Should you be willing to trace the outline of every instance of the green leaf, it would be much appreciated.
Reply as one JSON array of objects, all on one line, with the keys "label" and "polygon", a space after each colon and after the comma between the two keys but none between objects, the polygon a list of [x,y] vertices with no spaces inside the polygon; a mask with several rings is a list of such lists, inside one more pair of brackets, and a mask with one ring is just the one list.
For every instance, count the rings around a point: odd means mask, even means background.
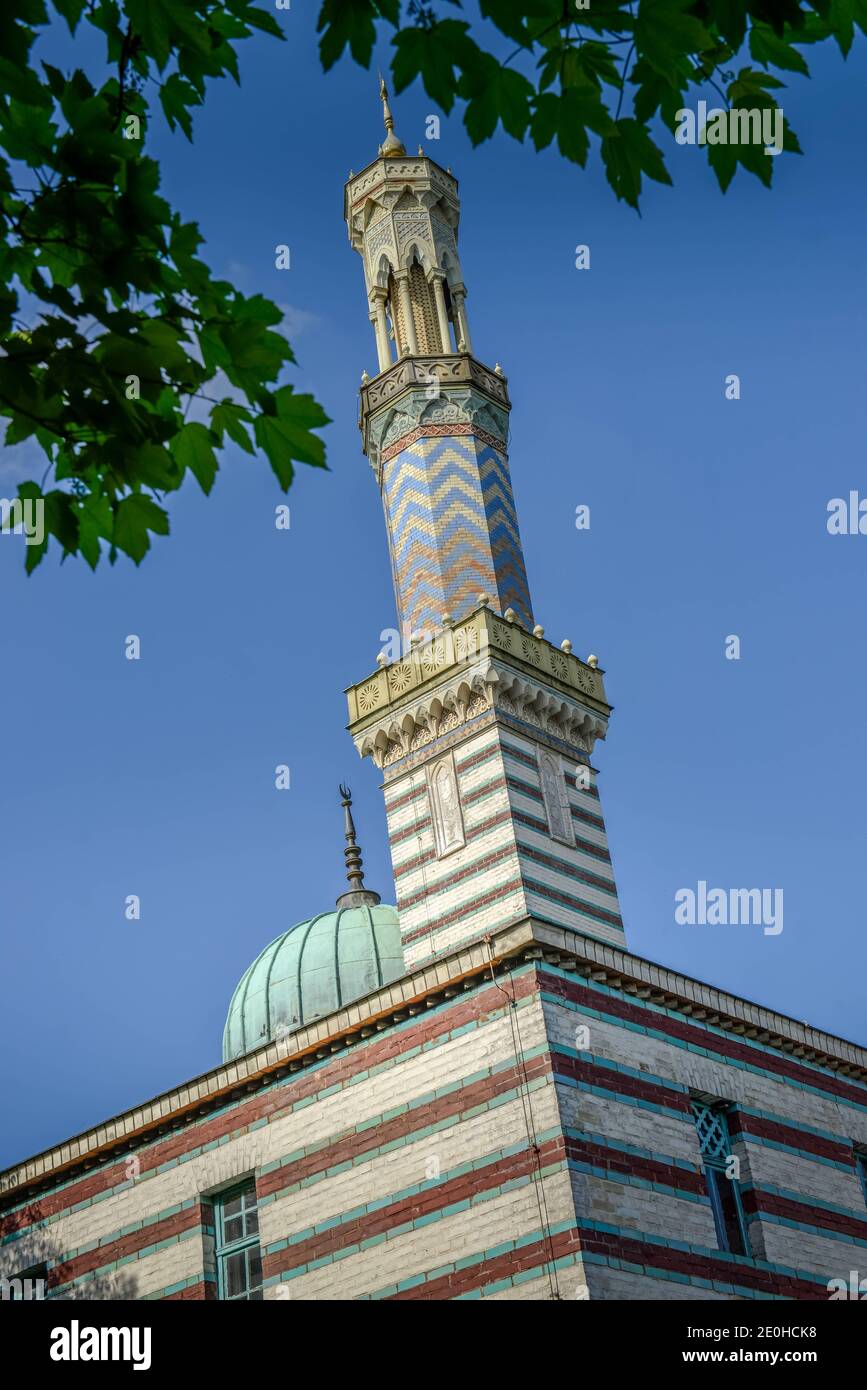
[{"label": "green leaf", "polygon": [[754,22],[750,30],[749,43],[750,52],[753,58],[767,66],[771,64],[779,68],[798,72],[809,77],[808,66],[803,56],[788,42],[776,35],[769,25],[758,22]]},{"label": "green leaf", "polygon": [[622,75],[613,54],[604,42],[587,41],[578,48],[570,47],[565,56],[563,67],[563,82],[566,86],[592,84],[599,87],[603,82],[616,88],[620,88]]},{"label": "green leaf", "polygon": [[635,30],[635,40],[638,53],[662,74],[668,73],[673,65],[686,54],[699,53],[713,43],[710,33],[690,11],[694,0],[639,0],[638,15]]},{"label": "green leaf", "polygon": [[452,109],[458,81],[455,72],[455,66],[473,65],[479,52],[474,43],[466,39],[468,24],[455,20],[447,20],[435,24],[429,28],[410,28],[400,31],[392,41],[397,50],[392,65],[395,89],[398,94],[420,75],[427,93],[447,113]]},{"label": "green leaf", "polygon": [[150,533],[169,535],[169,521],[166,512],[147,496],[140,493],[134,493],[121,501],[116,508],[112,540],[113,545],[130,556],[138,566],[150,547]]},{"label": "green leaf", "polygon": [[666,77],[659,73],[642,58],[632,69],[630,81],[638,84],[634,99],[634,115],[642,124],[647,125],[658,109],[668,129],[675,130],[677,123],[677,111],[683,108],[685,87],[690,81],[690,74],[674,71]]},{"label": "green leaf", "polygon": [[101,494],[89,494],[78,505],[79,541],[79,549],[83,557],[92,570],[96,569],[101,553],[101,544],[103,540],[110,542],[113,534],[114,518],[111,505],[107,497]]},{"label": "green leaf", "polygon": [[378,15],[378,11],[372,0],[325,0],[319,15],[317,31],[324,34],[320,44],[320,58],[325,72],[331,68],[348,45],[354,59],[365,68],[369,66],[376,35],[374,20]]},{"label": "green leaf", "polygon": [[602,141],[602,156],[608,180],[618,199],[622,199],[637,210],[643,175],[661,183],[670,184],[671,180],[664,164],[663,156],[644,126],[634,119],[622,119],[616,122],[612,130]]},{"label": "green leaf", "polygon": [[192,141],[192,120],[189,109],[192,106],[201,104],[202,99],[192,85],[175,72],[171,74],[161,86],[159,95],[161,104],[171,129],[179,125],[189,141]]},{"label": "green leaf", "polygon": [[243,9],[242,16],[245,22],[253,27],[275,36],[281,40],[285,40],[286,36],[275,16],[267,11],[251,6]]},{"label": "green leaf", "polygon": [[65,19],[71,34],[74,33],[88,0],[52,0],[52,4],[59,14]]},{"label": "green leaf", "polygon": [[182,469],[190,468],[206,496],[211,490],[219,468],[214,449],[214,439],[210,431],[200,423],[192,422],[186,424],[173,439],[170,445],[171,453]]},{"label": "green leaf", "polygon": [[224,433],[248,453],[254,455],[255,449],[243,422],[252,423],[254,418],[242,407],[233,402],[226,400],[213,407],[210,418],[211,429],[222,438]]},{"label": "green leaf", "polygon": [[148,53],[153,59],[159,71],[164,69],[171,53],[173,40],[177,37],[175,22],[175,8],[165,0],[124,0],[126,12],[133,30],[141,39]]},{"label": "green leaf", "polygon": [[530,98],[535,96],[533,87],[522,74],[500,65],[488,55],[482,55],[483,61],[464,70],[459,85],[459,93],[467,99],[464,122],[473,144],[477,145],[492,135],[501,120],[505,130],[515,138],[521,141],[530,124]]},{"label": "green leaf", "polygon": [[264,451],[283,490],[288,490],[294,476],[293,460],[320,467],[325,467],[324,442],[309,431],[327,423],[329,419],[311,396],[296,395],[287,386],[274,393],[277,415],[263,414],[256,417],[254,429],[257,444]]}]

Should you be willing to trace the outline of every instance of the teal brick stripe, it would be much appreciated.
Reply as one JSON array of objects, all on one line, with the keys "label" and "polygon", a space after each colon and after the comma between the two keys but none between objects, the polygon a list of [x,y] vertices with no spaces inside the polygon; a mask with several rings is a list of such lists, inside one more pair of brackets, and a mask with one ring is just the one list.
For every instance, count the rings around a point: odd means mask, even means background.
[{"label": "teal brick stripe", "polygon": [[[51,1290],[51,1297],[63,1297],[63,1290],[84,1288],[93,1279],[103,1277],[108,1273],[121,1270],[154,1254],[192,1239],[203,1240],[209,1229],[201,1225],[196,1225],[176,1235],[153,1244],[115,1261],[109,1261],[84,1275],[72,1280],[54,1286]],[[204,1276],[197,1274],[197,1279]]]},{"label": "teal brick stripe", "polygon": [[[505,790],[503,778],[498,775],[468,791],[462,792],[461,801],[465,810],[471,809],[475,812],[477,807],[483,807],[493,800],[495,792]],[[419,831],[427,829],[432,823],[427,810],[421,818],[415,818],[389,835],[389,842],[393,849]],[[413,800],[418,801],[427,797],[427,787],[425,783],[414,795]],[[392,860],[396,869],[401,861],[396,861],[392,852]],[[469,816],[467,816],[467,830],[474,828],[469,823]]]},{"label": "teal brick stripe", "polygon": [[773,1294],[746,1286],[693,1276],[689,1277],[674,1271],[650,1265],[641,1266],[624,1260],[595,1253],[585,1252],[582,1257],[585,1266],[602,1266],[635,1274],[646,1278],[680,1284],[687,1284],[697,1288],[719,1292],[729,1296],[735,1294],[744,1298],[767,1301],[790,1301],[783,1295]]},{"label": "teal brick stripe", "polygon": [[[415,1273],[408,1279],[382,1287],[370,1293],[358,1296],[361,1300],[374,1301],[388,1298],[405,1289],[436,1280],[449,1274],[479,1266],[506,1253],[521,1250],[527,1246],[571,1230],[574,1224],[570,1219],[558,1223],[535,1229],[519,1237],[505,1241],[493,1247],[475,1252],[452,1262]],[[538,1266],[534,1268],[534,1274],[542,1266]],[[569,1259],[574,1261],[574,1256]]]},{"label": "teal brick stripe", "polygon": [[[480,738],[474,742],[473,750],[462,757],[457,753],[455,759],[458,776],[466,771],[482,767],[500,758],[500,749],[496,734],[496,729],[491,727],[489,746]],[[390,798],[386,789],[385,799],[386,811],[389,816],[395,811],[427,797],[427,788],[425,783],[408,791],[398,791]]]},{"label": "teal brick stripe", "polygon": [[[374,1065],[354,1073],[338,1085],[326,1085],[318,1092],[278,1111],[270,1118],[262,1118],[242,1124],[214,1140],[187,1151],[153,1169],[148,1169],[136,1180],[125,1178],[122,1182],[40,1220],[39,1227],[43,1229],[75,1213],[105,1200],[109,1200],[135,1185],[215,1150],[256,1129],[316,1102],[326,1096],[384,1073],[417,1055],[434,1050],[501,1017],[506,1013],[507,1006],[496,1006],[482,1020],[472,1020]],[[270,1083],[266,1091],[273,1096],[297,1085],[298,1081],[332,1065],[333,1058],[325,1058],[309,1064],[303,1071]],[[229,1101],[204,1117],[195,1119],[187,1128],[188,1133],[238,1110],[244,1102]],[[472,996],[468,992],[458,1000],[446,1000],[425,1012],[425,1019],[429,1020],[447,1012]],[[381,1034],[355,1044],[352,1055],[360,1056],[385,1036]],[[388,1033],[404,1033],[417,1026],[417,1018],[389,1025]],[[31,1223],[3,1238],[3,1245],[25,1238],[33,1228]],[[137,1157],[142,1157],[152,1149],[167,1142],[164,1136],[136,1150]],[[81,1182],[80,1174],[58,1185],[51,1191],[59,1193]],[[537,996],[529,995],[516,1001],[517,1009],[533,1006]],[[534,968],[531,963],[511,973],[516,980]],[[32,1200],[28,1198],[6,1214],[21,1210]]]},{"label": "teal brick stripe", "polygon": [[[289,1167],[311,1154],[322,1152],[347,1138],[350,1134],[371,1131],[371,1146],[350,1159],[345,1159],[327,1168],[290,1183],[261,1198],[259,1202],[260,1209],[290,1194],[391,1153],[427,1139],[481,1113],[492,1111],[548,1084],[550,1077],[538,1077],[521,1087],[512,1087],[487,1101],[415,1129],[383,1144],[375,1144],[375,1132],[379,1126],[396,1115],[425,1109],[444,1095],[463,1090],[509,1067],[518,1065],[518,1059],[513,1057],[492,1068],[484,1068],[461,1080],[414,1098],[408,1103],[376,1116],[371,1116],[350,1130],[343,1130],[325,1140],[269,1163],[259,1170],[263,1174]],[[545,1044],[524,1053],[523,1060],[527,1061],[548,1051]]]},{"label": "teal brick stripe", "polygon": [[[501,746],[507,754],[531,770],[538,772],[538,765],[534,754],[526,749],[511,743],[507,737],[501,737]],[[598,788],[592,783],[588,788],[582,790],[582,795],[600,801]],[[575,752],[571,760],[577,762],[587,762],[586,758]],[[532,749],[535,745],[537,739],[531,736],[528,741]]]},{"label": "teal brick stripe", "polygon": [[[580,834],[573,820],[572,829],[576,850],[588,856],[592,861],[591,870],[604,876],[604,869],[598,866],[607,866],[610,870],[612,863],[607,843],[603,845],[587,839]],[[547,838],[548,832],[546,825],[541,819],[523,811],[512,803],[511,808],[514,822]],[[601,839],[606,840],[604,832]]]},{"label": "teal brick stripe", "polygon": [[137,1301],[159,1301],[164,1300],[176,1293],[181,1292],[185,1289],[203,1283],[213,1285],[216,1289],[216,1280],[213,1275],[202,1272],[197,1272],[183,1280],[141,1296]]},{"label": "teal brick stripe", "polygon": [[[527,1138],[519,1142],[493,1150],[474,1159],[468,1160],[440,1173],[436,1178],[426,1179],[389,1193],[382,1197],[340,1212],[310,1227],[302,1228],[283,1238],[262,1247],[263,1255],[272,1255],[310,1239],[316,1235],[349,1224],[409,1198],[433,1191],[468,1173],[482,1171],[518,1155],[532,1153]],[[537,1142],[541,1144],[560,1136],[559,1126],[537,1135]],[[413,1226],[430,1223],[437,1214],[429,1213],[409,1225]],[[513,1187],[533,1180],[529,1174],[526,1178],[515,1179],[502,1187]]]},{"label": "teal brick stripe", "polygon": [[[862,1237],[849,1233],[836,1231],[823,1226],[817,1226],[761,1210],[755,1213],[745,1213],[748,1225],[757,1222],[763,1226],[767,1224],[783,1227],[819,1238],[834,1241],[849,1246],[859,1246],[867,1249],[867,1237]],[[812,1206],[820,1204],[811,1201]]]},{"label": "teal brick stripe", "polygon": [[[796,1120],[776,1113],[738,1103],[737,1109],[740,1116],[751,1116],[803,1132],[836,1144],[848,1143],[848,1139],[841,1139],[840,1135],[806,1123],[800,1119]],[[759,1142],[759,1136],[754,1136],[751,1132],[747,1132],[749,1142]],[[810,1152],[804,1155],[816,1159],[820,1157]],[[851,1172],[851,1165],[844,1165],[846,1171]],[[832,1162],[832,1160],[821,1160],[827,1162]]]},{"label": "teal brick stripe", "polygon": [[[752,1072],[820,1097],[867,1113],[867,1087],[862,1087],[865,1099],[862,1103],[782,1074],[770,1066],[761,1066],[761,1058],[767,1057],[779,1062],[781,1054],[770,1047],[739,1035],[732,1035],[710,1024],[684,1017],[682,1013],[644,1000],[640,1001],[600,982],[582,977],[581,987],[601,994],[599,1009],[541,991],[543,1000],[557,1006],[658,1040],[747,1072]],[[604,997],[617,998],[651,1017],[655,1014],[674,1019],[681,1025],[686,1021],[709,1038],[707,1047],[679,1038],[663,1030],[638,1024],[604,1009]],[[756,1062],[751,1064],[712,1047],[715,1038],[745,1046],[756,1055]],[[839,1081],[836,1072],[800,1058],[785,1057],[807,1073]],[[574,982],[574,977],[558,967],[545,963],[544,972]],[[846,1078],[846,1085],[857,1086],[850,1078]]]},{"label": "teal brick stripe", "polygon": [[[308,1264],[283,1271],[265,1280],[262,1287],[267,1287],[296,1278],[371,1248],[409,1232],[440,1221],[449,1217],[484,1205],[510,1192],[534,1182],[538,1178],[544,1179],[564,1170],[566,1163],[555,1163],[542,1168],[535,1174],[513,1179],[501,1185],[476,1194],[472,1198],[448,1205],[437,1211],[412,1221],[408,1221],[396,1227],[312,1261]],[[568,1229],[572,1223],[565,1222],[562,1229]],[[400,1285],[394,1285],[393,1291],[399,1291]]]},{"label": "teal brick stripe", "polygon": [[[622,920],[619,913],[610,913],[616,920],[608,921],[604,915],[606,910],[592,904],[572,893],[570,901],[564,903],[558,895],[560,890],[550,887],[538,880],[529,878],[524,871],[522,876],[526,894],[542,900],[568,914],[575,914],[590,921],[595,928],[610,934],[595,938],[610,943],[622,944],[624,931]],[[578,927],[569,922],[573,930],[580,930],[582,934],[589,935],[584,926]],[[536,916],[535,911],[531,908],[532,915]]]},{"label": "teal brick stripe", "polygon": [[[588,1219],[580,1219],[576,1225],[579,1235],[585,1230],[603,1234],[607,1233],[626,1240],[633,1240],[665,1249],[676,1250],[711,1260],[723,1262],[731,1267],[733,1279],[738,1266],[748,1270],[755,1270],[797,1278],[825,1289],[828,1281],[816,1275],[815,1270],[808,1271],[747,1256],[733,1254],[714,1248],[707,1247],[649,1233],[641,1230]],[[583,1257],[589,1262],[592,1257],[588,1254]]]},{"label": "teal brick stripe", "polygon": [[[588,1063],[598,1068],[603,1072],[610,1072],[622,1075],[638,1081],[649,1083],[669,1091],[674,1095],[683,1096],[690,1092],[687,1085],[649,1071],[637,1069],[602,1055],[592,1053],[589,1049],[577,1049],[566,1044],[552,1042],[550,1049],[553,1056],[561,1055]],[[692,1117],[684,1111],[678,1111],[681,1117],[692,1123]],[[558,1075],[558,1081],[564,1079]]]},{"label": "teal brick stripe", "polygon": [[456,1295],[454,1301],[468,1301],[492,1296],[497,1293],[518,1287],[522,1284],[550,1278],[549,1272],[553,1267],[558,1273],[570,1268],[582,1268],[582,1257],[580,1253],[561,1257],[553,1262],[543,1261],[533,1267],[520,1271],[509,1277],[502,1278],[490,1284]]},{"label": "teal brick stripe", "polygon": [[[507,770],[507,779],[510,786],[520,795],[526,796],[535,803],[544,804],[544,799],[540,791],[515,775],[515,773]],[[601,816],[578,805],[573,800],[569,803],[572,816],[588,822],[601,831],[607,842],[604,820]]]},{"label": "teal brick stripe", "polygon": [[625,1094],[614,1086],[607,1086],[582,1081],[555,1073],[556,1084],[587,1094],[591,1094],[607,1100],[614,1100],[630,1106],[669,1118],[677,1118],[690,1123],[690,1117],[681,1111],[660,1103],[634,1097]]},{"label": "teal brick stripe", "polygon": [[770,1184],[749,1181],[741,1184],[743,1190],[753,1190],[758,1194],[766,1193],[838,1215],[865,1225],[865,1241],[867,1241],[867,1212],[862,1205],[857,1210],[797,1191]]},{"label": "teal brick stripe", "polygon": [[[55,1264],[65,1263],[85,1255],[102,1246],[106,1246],[135,1232],[147,1229],[185,1210],[189,1210],[199,1205],[199,1197],[194,1197],[155,1213],[149,1213],[147,1217],[112,1231],[79,1247],[65,1248],[61,1256],[51,1263]],[[44,1223],[40,1222],[39,1226],[40,1230]]]},{"label": "teal brick stripe", "polygon": [[[613,873],[609,877],[597,861],[591,867],[563,857],[563,847],[558,844],[556,850],[550,840],[543,849],[530,841],[525,834],[515,835],[518,849],[526,853],[537,872],[542,868],[553,874],[559,875],[571,883],[584,881],[583,876],[589,876],[596,881],[584,884],[614,899],[615,906],[617,906],[617,892]],[[541,863],[534,858],[536,854],[544,855]]]},{"label": "teal brick stripe", "polygon": [[672,1167],[676,1167],[693,1175],[702,1173],[701,1164],[615,1139],[611,1136],[566,1126],[563,1131],[568,1137],[581,1142],[591,1143],[628,1157],[637,1157]]},{"label": "teal brick stripe", "polygon": [[[473,812],[480,813],[471,817],[465,816],[465,825],[468,843],[473,844],[477,842],[481,845],[490,836],[502,837],[509,809],[503,805],[501,812],[503,819],[486,826],[484,819],[484,809],[495,799],[497,787],[472,805]],[[392,852],[392,864],[395,877],[432,868],[440,870],[445,880],[450,872],[446,863],[441,865],[433,848],[421,851],[415,843],[405,858],[401,859]],[[429,820],[407,827],[398,833],[401,838],[408,838],[417,831],[425,829],[431,824]],[[514,846],[509,846],[510,850],[514,854]]]},{"label": "teal brick stripe", "polygon": [[[743,1141],[748,1149],[754,1145],[778,1151],[814,1163],[830,1167],[848,1174],[853,1172],[852,1165],[833,1159],[779,1140],[753,1134],[747,1127],[732,1136],[733,1143]],[[795,1129],[804,1129],[807,1127],[789,1118],[781,1118],[779,1122]],[[834,1136],[834,1143],[846,1142],[839,1136]]]},{"label": "teal brick stripe", "polygon": [[570,1158],[566,1162],[570,1171],[620,1185],[641,1189],[665,1196],[710,1208],[711,1204],[708,1195],[699,1194],[658,1181],[650,1181],[634,1175],[629,1175]]}]

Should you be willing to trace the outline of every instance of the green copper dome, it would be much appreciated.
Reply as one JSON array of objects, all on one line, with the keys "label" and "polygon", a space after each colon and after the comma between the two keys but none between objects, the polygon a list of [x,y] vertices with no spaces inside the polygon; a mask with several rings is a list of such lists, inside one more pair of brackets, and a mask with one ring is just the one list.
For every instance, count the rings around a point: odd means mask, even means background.
[{"label": "green copper dome", "polygon": [[340,790],[344,812],[345,860],[349,889],[337,898],[336,909],[297,924],[270,943],[245,972],[233,994],[223,1035],[223,1062],[228,1062],[388,984],[406,974],[396,908],[381,904],[378,893],[364,887],[361,851],[357,844],[349,789],[341,785]]},{"label": "green copper dome", "polygon": [[396,909],[383,903],[339,908],[296,925],[271,942],[248,968],[233,994],[223,1035],[223,1057],[224,1063],[298,1028],[349,1003],[406,974]]}]

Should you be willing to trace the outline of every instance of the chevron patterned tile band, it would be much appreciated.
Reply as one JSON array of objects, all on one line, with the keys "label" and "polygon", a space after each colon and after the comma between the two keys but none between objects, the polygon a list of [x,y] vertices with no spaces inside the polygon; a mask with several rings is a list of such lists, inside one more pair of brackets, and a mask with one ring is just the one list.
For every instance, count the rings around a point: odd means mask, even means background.
[{"label": "chevron patterned tile band", "polygon": [[383,464],[382,487],[395,588],[401,625],[414,631],[438,628],[446,611],[457,618],[476,604],[479,592],[489,592],[500,612],[513,607],[521,623],[531,628],[533,618],[506,455],[475,433],[415,438]]}]

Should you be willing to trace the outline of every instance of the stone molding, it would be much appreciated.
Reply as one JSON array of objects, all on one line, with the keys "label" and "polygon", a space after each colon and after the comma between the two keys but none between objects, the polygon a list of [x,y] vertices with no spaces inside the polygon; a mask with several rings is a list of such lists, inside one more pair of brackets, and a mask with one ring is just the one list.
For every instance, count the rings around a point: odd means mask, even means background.
[{"label": "stone molding", "polygon": [[484,981],[492,969],[509,970],[515,964],[536,961],[580,974],[727,1031],[867,1083],[867,1049],[629,953],[583,936],[580,932],[526,918],[491,934],[490,938],[462,946],[381,989],[285,1037],[208,1072],[55,1147],[0,1172],[0,1208],[14,1206],[25,1192],[31,1197],[101,1163],[116,1161],[125,1153],[258,1090],[311,1063],[339,1053],[364,1039]]},{"label": "stone molding", "polygon": [[[519,708],[553,709],[556,702],[580,701],[602,726],[606,726],[611,709],[606,700],[602,671],[557,648],[543,637],[537,637],[516,623],[506,621],[487,606],[480,606],[452,627],[443,628],[413,648],[403,659],[384,666],[347,690],[349,729],[356,741],[385,718],[393,717],[396,706],[422,703],[438,684],[458,688],[462,682],[481,696],[491,684],[498,684],[500,699],[512,700]],[[496,672],[494,682],[484,679],[489,668]]]},{"label": "stone molding", "polygon": [[[399,407],[409,420],[408,429],[414,428],[421,413],[438,400],[423,393],[429,391],[433,377],[438,379],[444,397],[464,411],[463,418],[469,420],[484,406],[490,411],[491,405],[496,408],[492,417],[484,422],[490,433],[502,432],[504,445],[507,431],[506,413],[511,409],[505,377],[488,369],[468,354],[442,354],[435,356],[406,356],[360,387],[361,411],[359,424],[362,432],[363,450],[375,469],[384,421],[374,419],[385,407]],[[476,401],[474,392],[467,388],[475,388],[485,399]],[[464,388],[462,392],[453,391],[454,387]],[[417,403],[408,403],[414,395]]]},{"label": "stone molding", "polygon": [[483,443],[505,454],[508,450],[504,440],[495,436],[476,424],[462,421],[445,423],[432,422],[421,424],[409,430],[407,434],[401,436],[397,442],[382,450],[377,462],[384,464],[422,438],[443,437],[459,437],[472,435]]},{"label": "stone molding", "polygon": [[542,682],[514,670],[503,660],[490,660],[456,670],[450,678],[408,700],[404,694],[389,702],[378,718],[353,735],[360,757],[370,756],[378,768],[385,769],[488,713],[510,715],[574,750],[577,756],[591,756],[597,738],[606,737],[608,719],[576,702],[575,698],[553,691]]}]

